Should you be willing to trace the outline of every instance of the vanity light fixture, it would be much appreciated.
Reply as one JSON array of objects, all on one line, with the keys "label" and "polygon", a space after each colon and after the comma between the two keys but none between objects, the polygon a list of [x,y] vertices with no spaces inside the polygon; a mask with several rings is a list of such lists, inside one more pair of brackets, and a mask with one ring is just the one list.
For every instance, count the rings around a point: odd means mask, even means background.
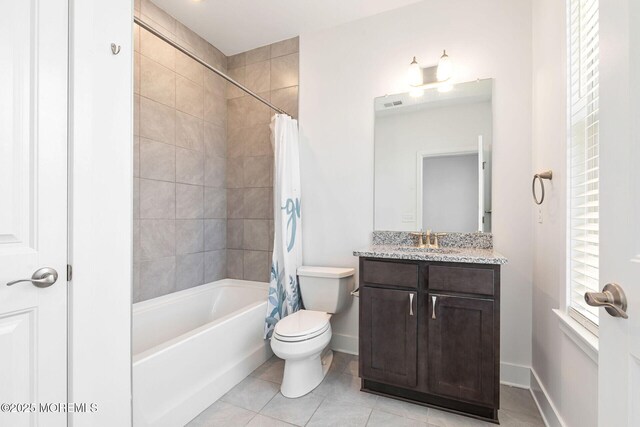
[{"label": "vanity light fixture", "polygon": [[407,77],[408,83],[410,87],[410,95],[416,97],[422,96],[424,89],[431,88],[441,88],[444,93],[452,88],[451,78],[453,73],[453,65],[450,58],[444,50],[442,55],[439,60],[438,65],[424,68],[421,68],[415,56],[409,66]]}]

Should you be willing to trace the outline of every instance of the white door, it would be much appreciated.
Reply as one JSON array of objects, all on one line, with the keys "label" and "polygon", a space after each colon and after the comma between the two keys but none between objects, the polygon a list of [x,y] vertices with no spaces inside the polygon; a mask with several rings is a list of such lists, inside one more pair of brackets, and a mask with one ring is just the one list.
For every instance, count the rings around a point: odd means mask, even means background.
[{"label": "white door", "polygon": [[[56,405],[67,401],[67,293],[66,270],[67,248],[67,111],[68,9],[66,0],[1,0],[0,5],[0,131],[0,405],[0,426],[66,426],[65,408]],[[34,272],[45,266],[58,272],[57,281],[49,287],[52,276],[46,274],[39,287],[27,281],[8,286],[7,282],[31,278]]]},{"label": "white door", "polygon": [[614,282],[620,285],[626,294],[628,319],[611,316],[601,308],[599,335],[599,426],[633,427],[640,426],[640,27],[640,3],[636,0],[600,1],[600,235],[600,279],[602,284]]}]

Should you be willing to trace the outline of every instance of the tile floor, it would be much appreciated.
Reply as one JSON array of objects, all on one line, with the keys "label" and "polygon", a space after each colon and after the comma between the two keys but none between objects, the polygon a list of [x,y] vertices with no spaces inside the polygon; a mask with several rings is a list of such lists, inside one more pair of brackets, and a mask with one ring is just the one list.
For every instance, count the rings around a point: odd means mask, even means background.
[{"label": "tile floor", "polygon": [[[496,426],[492,424],[409,403],[361,392],[357,358],[343,353],[334,353],[334,361],[324,381],[312,393],[297,399],[287,399],[280,394],[279,387],[285,362],[274,356],[189,423],[188,427],[231,427],[240,426],[263,427],[300,426],[363,426],[376,427],[380,426],[447,427]],[[543,422],[529,391],[501,385],[501,409],[499,415],[503,427],[544,427]]]}]

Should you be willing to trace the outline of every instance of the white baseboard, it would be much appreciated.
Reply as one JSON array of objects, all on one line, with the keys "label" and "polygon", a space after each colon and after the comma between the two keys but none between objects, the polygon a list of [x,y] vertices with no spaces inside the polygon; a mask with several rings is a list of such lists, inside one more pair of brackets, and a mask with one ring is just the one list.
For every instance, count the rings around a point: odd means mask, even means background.
[{"label": "white baseboard", "polygon": [[356,336],[343,335],[333,333],[331,341],[330,346],[332,350],[345,353],[354,355],[358,355],[358,337]]},{"label": "white baseboard", "polygon": [[531,368],[529,366],[519,365],[503,362],[500,363],[500,382],[505,385],[529,389],[530,387]]},{"label": "white baseboard", "polygon": [[538,408],[547,427],[565,427],[565,424],[545,388],[540,381],[534,369],[531,368],[530,380],[531,388],[531,393]]}]

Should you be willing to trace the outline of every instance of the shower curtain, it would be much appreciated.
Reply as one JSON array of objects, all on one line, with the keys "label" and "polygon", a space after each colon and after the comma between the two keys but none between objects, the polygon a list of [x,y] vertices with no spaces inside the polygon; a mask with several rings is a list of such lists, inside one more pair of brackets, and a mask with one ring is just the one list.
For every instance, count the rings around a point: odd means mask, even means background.
[{"label": "shower curtain", "polygon": [[299,154],[297,121],[286,115],[278,114],[271,119],[271,139],[275,157],[273,191],[274,199],[274,243],[265,327],[265,338],[270,338],[277,322],[288,315],[298,311],[301,307],[301,303],[297,275],[297,268],[301,265],[302,259]]}]

